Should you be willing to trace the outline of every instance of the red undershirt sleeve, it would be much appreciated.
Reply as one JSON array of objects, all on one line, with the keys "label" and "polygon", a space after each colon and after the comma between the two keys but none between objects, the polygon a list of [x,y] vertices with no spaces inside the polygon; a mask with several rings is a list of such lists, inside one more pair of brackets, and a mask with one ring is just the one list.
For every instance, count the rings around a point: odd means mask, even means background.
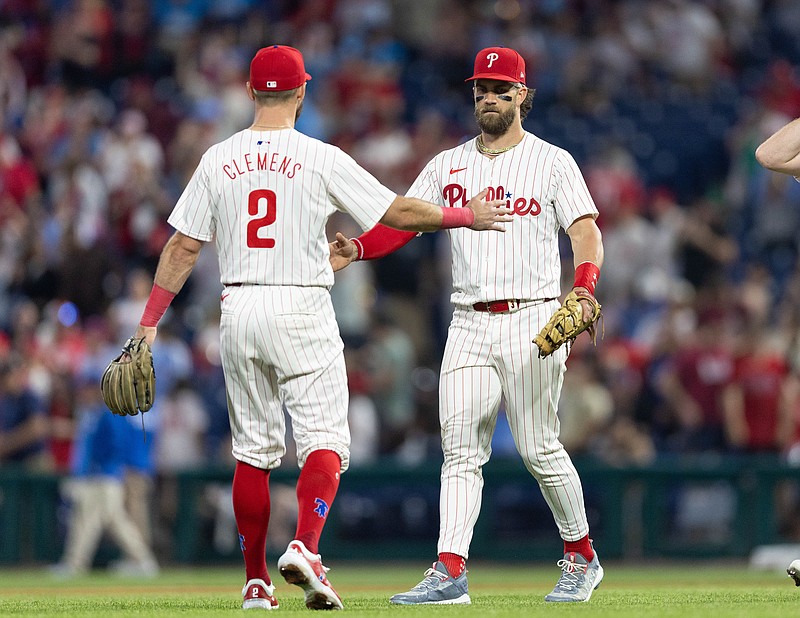
[{"label": "red undershirt sleeve", "polygon": [[353,240],[357,246],[358,250],[358,260],[369,260],[381,258],[399,249],[405,245],[417,235],[417,232],[397,230],[379,223],[371,229],[365,232]]}]

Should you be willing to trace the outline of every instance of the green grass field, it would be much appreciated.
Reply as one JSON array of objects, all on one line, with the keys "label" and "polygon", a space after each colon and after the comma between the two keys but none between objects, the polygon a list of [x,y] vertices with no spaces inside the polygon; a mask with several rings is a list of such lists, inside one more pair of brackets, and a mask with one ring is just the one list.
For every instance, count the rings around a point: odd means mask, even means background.
[{"label": "green grass field", "polygon": [[[437,606],[403,607],[388,604],[389,595],[409,588],[418,582],[426,565],[390,564],[364,566],[335,565],[328,576],[344,600],[345,609],[351,616],[487,616],[501,618],[518,618],[522,616],[567,616],[713,618],[717,616],[751,618],[800,616],[800,589],[782,572],[750,571],[740,564],[728,566],[697,563],[686,565],[618,565],[606,563],[606,578],[589,603],[563,605],[545,604],[542,597],[551,589],[557,575],[556,567],[503,565],[480,563],[470,564],[471,606]],[[150,616],[229,616],[242,613],[240,592],[243,574],[239,569],[166,569],[157,579],[127,580],[101,572],[70,580],[58,580],[42,570],[0,569],[0,616],[40,616],[44,615],[137,617]],[[308,616],[300,590],[283,582],[275,569],[280,616]]]}]

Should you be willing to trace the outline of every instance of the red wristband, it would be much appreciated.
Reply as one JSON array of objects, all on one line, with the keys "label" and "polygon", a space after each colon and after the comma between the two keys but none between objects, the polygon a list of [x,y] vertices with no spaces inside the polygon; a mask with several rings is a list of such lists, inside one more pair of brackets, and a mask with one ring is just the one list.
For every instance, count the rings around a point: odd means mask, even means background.
[{"label": "red wristband", "polygon": [[593,296],[596,287],[600,272],[599,268],[593,263],[589,261],[585,261],[578,265],[575,271],[575,278],[573,287],[585,287]]},{"label": "red wristband", "polygon": [[442,220],[441,229],[449,229],[463,227],[470,227],[474,222],[475,214],[470,208],[463,207],[459,208],[453,207],[446,207],[442,209],[443,215]]},{"label": "red wristband", "polygon": [[140,324],[146,327],[155,327],[163,316],[176,294],[168,291],[157,284],[154,284],[143,312]]},{"label": "red wristband", "polygon": [[353,261],[358,261],[363,259],[364,253],[364,248],[362,242],[357,238],[350,238],[351,242],[353,242],[356,248],[356,257]]}]

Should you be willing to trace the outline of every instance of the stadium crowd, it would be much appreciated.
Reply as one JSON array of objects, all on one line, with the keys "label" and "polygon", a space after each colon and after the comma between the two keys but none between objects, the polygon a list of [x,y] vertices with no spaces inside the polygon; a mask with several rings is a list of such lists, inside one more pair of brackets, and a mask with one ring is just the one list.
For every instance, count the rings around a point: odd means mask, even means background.
[{"label": "stadium crowd", "polygon": [[[792,0],[545,0],[274,0],[2,0],[0,12],[0,462],[67,474],[84,404],[80,386],[95,381],[139,321],[161,248],[171,232],[165,220],[204,149],[250,123],[251,105],[243,90],[248,60],[265,42],[278,41],[302,49],[312,78],[298,129],[342,147],[388,186],[402,193],[432,155],[473,135],[472,102],[464,82],[477,49],[502,42],[522,52],[537,94],[525,128],[575,154],[598,206],[606,256],[597,294],[604,310],[604,336],[594,348],[585,336],[572,349],[561,402],[563,440],[568,450],[616,465],[646,464],[664,456],[688,453],[766,453],[800,464],[800,182],[762,169],[753,158],[757,143],[800,112],[800,4]],[[439,458],[436,377],[451,309],[447,243],[438,235],[427,235],[381,261],[355,264],[339,273],[332,293],[347,351],[351,396],[352,466],[365,465],[387,456],[409,464]],[[155,350],[159,392],[155,408],[131,427],[147,433],[146,450],[132,467],[152,479],[197,466],[231,464],[226,404],[218,350],[219,280],[213,248],[206,248],[194,273],[161,324]],[[329,230],[359,234],[351,219],[337,215]],[[563,244],[564,276],[572,276],[569,244]],[[509,445],[501,424],[496,437],[498,455]]]}]

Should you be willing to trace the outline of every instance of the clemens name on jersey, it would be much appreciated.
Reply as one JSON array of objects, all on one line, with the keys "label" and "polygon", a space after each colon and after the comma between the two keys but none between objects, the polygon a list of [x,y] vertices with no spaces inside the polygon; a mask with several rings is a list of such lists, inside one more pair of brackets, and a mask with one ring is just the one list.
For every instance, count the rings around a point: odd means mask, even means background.
[{"label": "clemens name on jersey", "polygon": [[[291,157],[275,152],[259,152],[254,154],[248,153],[244,153],[240,159],[235,159],[222,165],[222,169],[226,176],[233,180],[249,172],[260,171],[266,171],[284,174],[288,178],[293,178],[297,172],[303,166],[299,163],[293,163]],[[259,142],[260,147],[264,142]]]}]

